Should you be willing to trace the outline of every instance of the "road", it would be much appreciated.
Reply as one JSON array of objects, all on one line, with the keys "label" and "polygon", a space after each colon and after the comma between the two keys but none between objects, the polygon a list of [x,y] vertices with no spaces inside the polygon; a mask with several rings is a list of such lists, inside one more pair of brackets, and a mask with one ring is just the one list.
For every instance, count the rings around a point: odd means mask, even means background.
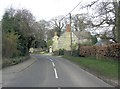
[{"label": "road", "polygon": [[36,62],[34,63],[30,66],[24,70],[20,72],[16,73],[14,73],[4,74],[4,71],[3,74],[3,87],[112,87],[101,80],[85,71],[80,68],[80,67],[73,63],[65,59],[58,57],[53,56],[39,55],[34,55],[36,54],[30,56],[34,56],[36,58]]}]

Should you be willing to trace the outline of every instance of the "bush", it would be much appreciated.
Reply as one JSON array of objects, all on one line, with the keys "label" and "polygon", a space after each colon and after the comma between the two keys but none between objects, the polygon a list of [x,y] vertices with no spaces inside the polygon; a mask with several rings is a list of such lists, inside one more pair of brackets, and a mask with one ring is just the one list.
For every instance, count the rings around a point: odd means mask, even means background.
[{"label": "bush", "polygon": [[12,65],[12,60],[11,59],[3,58],[2,64],[2,68],[4,68],[4,67]]},{"label": "bush", "polygon": [[92,47],[88,46],[82,46],[80,49],[80,54],[81,56],[90,57],[88,56],[92,57],[101,58],[112,60],[115,60],[120,61],[120,43],[116,43],[112,44],[103,46],[90,46]]},{"label": "bush", "polygon": [[2,65],[3,68],[9,66],[17,64],[22,62],[30,58],[30,56],[19,56],[21,57],[8,58],[3,58]]},{"label": "bush", "polygon": [[52,52],[55,54],[53,55],[64,55],[65,50],[64,49],[60,49],[57,51]]},{"label": "bush", "polygon": [[64,55],[64,51],[66,50],[62,49],[59,49],[59,55]]},{"label": "bush", "polygon": [[79,56],[79,51],[77,50],[73,50],[72,52],[72,56]]},{"label": "bush", "polygon": [[59,55],[59,51],[54,51],[53,54],[55,55]]},{"label": "bush", "polygon": [[3,34],[3,39],[2,52],[2,56],[8,58],[17,56],[19,52],[17,48],[17,43],[19,35],[18,37],[18,35],[14,35],[14,31],[13,30],[9,33],[5,34]]}]

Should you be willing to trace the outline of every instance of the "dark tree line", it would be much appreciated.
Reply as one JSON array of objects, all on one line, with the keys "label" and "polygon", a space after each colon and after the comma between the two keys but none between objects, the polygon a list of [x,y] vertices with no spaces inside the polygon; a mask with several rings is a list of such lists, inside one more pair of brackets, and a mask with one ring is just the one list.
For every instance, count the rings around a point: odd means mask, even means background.
[{"label": "dark tree line", "polygon": [[32,44],[32,41],[35,39],[32,34],[33,29],[32,27],[34,20],[35,22],[33,15],[27,10],[26,9],[16,10],[12,8],[11,8],[7,10],[3,16],[2,23],[3,42],[2,49],[3,57],[10,57],[23,56],[28,55],[28,51]]}]

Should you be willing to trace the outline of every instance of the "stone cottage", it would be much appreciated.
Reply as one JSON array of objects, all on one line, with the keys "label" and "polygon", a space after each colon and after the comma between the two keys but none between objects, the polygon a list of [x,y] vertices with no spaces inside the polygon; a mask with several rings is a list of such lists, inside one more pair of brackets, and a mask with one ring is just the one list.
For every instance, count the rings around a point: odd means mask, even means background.
[{"label": "stone cottage", "polygon": [[[55,34],[53,38],[53,46],[52,44],[53,48],[53,51],[59,50],[60,49],[71,50],[71,28],[70,24],[67,24],[66,31],[59,37],[57,36],[57,32],[55,32]],[[82,31],[78,32],[79,31],[73,31],[72,34],[72,45],[77,44],[85,45],[90,44],[91,44],[91,34],[90,33],[86,31]]]}]

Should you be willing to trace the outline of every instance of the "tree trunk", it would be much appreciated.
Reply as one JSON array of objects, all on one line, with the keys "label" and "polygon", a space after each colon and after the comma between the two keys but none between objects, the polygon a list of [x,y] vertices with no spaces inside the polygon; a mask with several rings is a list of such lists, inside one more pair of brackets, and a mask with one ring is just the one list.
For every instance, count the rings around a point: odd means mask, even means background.
[{"label": "tree trunk", "polygon": [[118,43],[120,43],[120,2],[119,0],[118,11],[118,27],[117,31],[118,29],[117,36]]},{"label": "tree trunk", "polygon": [[115,18],[116,20],[115,19],[116,31],[116,39],[119,44],[120,42],[120,1],[118,2],[113,2],[115,10]]}]

